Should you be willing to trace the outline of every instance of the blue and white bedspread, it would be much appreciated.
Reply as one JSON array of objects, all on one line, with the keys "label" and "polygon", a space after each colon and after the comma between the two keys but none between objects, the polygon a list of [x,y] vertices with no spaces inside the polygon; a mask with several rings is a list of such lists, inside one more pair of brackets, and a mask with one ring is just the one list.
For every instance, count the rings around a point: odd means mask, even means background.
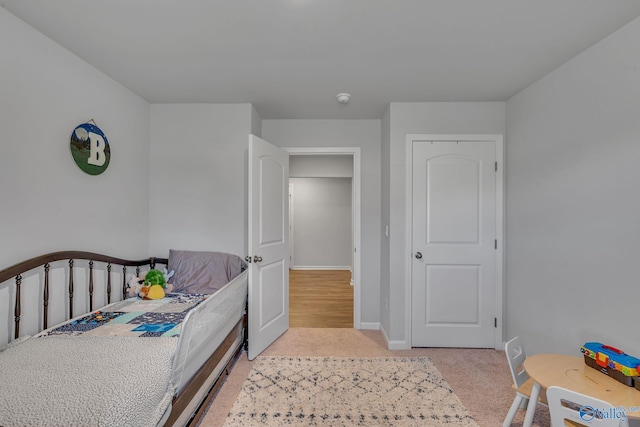
[{"label": "blue and white bedspread", "polygon": [[163,420],[171,404],[176,388],[172,381],[172,363],[175,355],[182,322],[188,312],[206,299],[206,295],[169,294],[166,298],[159,300],[142,300],[134,298],[112,304],[91,314],[79,317],[29,338],[18,339],[0,350],[0,426],[128,426],[153,427]]},{"label": "blue and white bedspread", "polygon": [[154,300],[144,300],[137,298],[132,298],[111,304],[102,309],[67,322],[57,327],[42,332],[39,336],[69,335],[74,336],[111,336],[166,337],[179,336],[182,322],[189,311],[204,301],[209,295],[197,294],[167,294],[165,298]]}]

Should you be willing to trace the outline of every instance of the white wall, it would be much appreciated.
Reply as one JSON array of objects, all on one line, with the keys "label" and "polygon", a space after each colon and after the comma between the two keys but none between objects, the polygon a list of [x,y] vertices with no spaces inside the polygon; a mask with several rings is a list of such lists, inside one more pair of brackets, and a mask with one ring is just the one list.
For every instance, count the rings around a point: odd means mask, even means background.
[{"label": "white wall", "polygon": [[[410,348],[410,325],[408,300],[405,290],[409,278],[406,273],[407,257],[411,255],[406,251],[406,173],[407,167],[406,134],[505,134],[505,103],[499,102],[457,102],[455,103],[390,103],[388,114],[389,139],[388,144],[389,156],[383,160],[388,163],[388,186],[389,190],[388,201],[389,219],[390,237],[382,239],[384,245],[389,245],[381,251],[389,254],[388,267],[390,277],[386,277],[386,260],[381,260],[383,276],[381,302],[383,309],[388,304],[389,310],[388,323],[382,322],[383,333],[392,348]],[[387,142],[384,140],[383,146],[386,153]]]},{"label": "white wall", "polygon": [[[56,250],[78,249],[135,258],[147,255],[148,238],[149,142],[149,107],[148,103],[0,7],[0,143],[2,147],[0,158],[0,269],[27,258]],[[105,132],[112,149],[111,160],[107,170],[100,175],[92,176],[81,171],[70,154],[70,135],[76,126],[91,119]]]},{"label": "white wall", "polygon": [[155,104],[151,106],[150,195],[150,229],[149,248],[151,253],[168,255],[168,249],[207,250],[229,252],[243,257],[247,252],[247,162],[248,136],[256,127],[255,112],[250,104]]},{"label": "white wall", "polygon": [[525,341],[528,353],[551,352],[577,354],[584,341],[599,341],[621,348],[630,354],[640,355],[638,335],[640,266],[640,166],[640,29],[640,18],[629,24],[510,99],[507,104],[506,182],[507,224],[506,271],[507,337],[518,335]]},{"label": "white wall", "polygon": [[352,265],[352,178],[343,178],[316,177],[312,178],[290,178],[289,183],[293,188],[291,200],[291,226],[293,246],[292,268],[350,269]]},{"label": "white wall", "polygon": [[330,177],[338,178],[353,177],[353,155],[291,155],[289,161],[289,177],[296,178],[323,177],[327,178]]},{"label": "white wall", "polygon": [[289,159],[289,182],[292,187],[291,208],[291,232],[292,268],[353,269],[353,252],[352,199],[353,155],[292,155]]},{"label": "white wall", "polygon": [[380,304],[379,308],[380,314],[380,329],[385,333],[391,329],[390,310],[389,305],[391,276],[390,275],[390,252],[389,235],[385,232],[390,223],[390,149],[391,151],[390,140],[391,136],[390,129],[390,106],[386,110],[381,123],[381,156],[382,160],[381,169],[381,222],[379,231],[379,235],[381,240],[380,259]]},{"label": "white wall", "polygon": [[275,145],[283,147],[361,147],[361,236],[362,240],[361,257],[362,261],[361,284],[361,322],[366,323],[377,324],[380,319],[379,303],[380,283],[379,271],[380,249],[380,167],[381,163],[380,130],[380,120],[262,120],[262,130],[264,139]]}]

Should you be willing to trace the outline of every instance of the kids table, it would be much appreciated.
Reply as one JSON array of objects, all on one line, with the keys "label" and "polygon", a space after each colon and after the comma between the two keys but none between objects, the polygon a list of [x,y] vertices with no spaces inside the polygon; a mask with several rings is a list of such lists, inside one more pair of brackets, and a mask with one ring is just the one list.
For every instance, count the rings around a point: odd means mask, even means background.
[{"label": "kids table", "polygon": [[[524,362],[524,369],[534,381],[529,402],[537,402],[541,387],[545,389],[551,386],[558,386],[606,401],[616,407],[621,407],[634,409],[626,413],[629,418],[640,419],[640,391],[635,388],[623,384],[593,368],[586,365],[583,357],[555,354],[540,354],[527,357]],[[527,410],[522,427],[531,427],[537,404],[529,404]]]}]

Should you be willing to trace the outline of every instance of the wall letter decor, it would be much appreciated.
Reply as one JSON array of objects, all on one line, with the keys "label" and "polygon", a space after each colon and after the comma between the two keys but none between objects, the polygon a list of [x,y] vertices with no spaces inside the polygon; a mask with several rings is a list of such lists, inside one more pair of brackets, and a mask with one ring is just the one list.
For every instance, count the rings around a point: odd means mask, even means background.
[{"label": "wall letter decor", "polygon": [[110,146],[108,141],[101,129],[97,127],[94,123],[89,122],[78,125],[71,134],[70,145],[71,153],[77,165],[86,173],[92,175],[98,175],[104,172],[108,167],[110,160]]}]

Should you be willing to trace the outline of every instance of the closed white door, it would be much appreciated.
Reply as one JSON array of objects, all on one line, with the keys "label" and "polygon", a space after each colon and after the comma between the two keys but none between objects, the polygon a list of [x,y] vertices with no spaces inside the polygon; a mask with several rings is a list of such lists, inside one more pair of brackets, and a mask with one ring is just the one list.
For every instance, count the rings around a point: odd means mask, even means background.
[{"label": "closed white door", "polygon": [[496,307],[497,269],[496,141],[436,141],[412,140],[412,251],[411,340],[414,347],[457,347],[494,348],[497,322]]},{"label": "closed white door", "polygon": [[248,280],[249,284],[248,299],[248,357],[251,361],[288,329],[289,323],[289,157],[287,152],[253,135],[249,135],[249,169],[248,214],[249,254],[247,258],[249,269]]}]

